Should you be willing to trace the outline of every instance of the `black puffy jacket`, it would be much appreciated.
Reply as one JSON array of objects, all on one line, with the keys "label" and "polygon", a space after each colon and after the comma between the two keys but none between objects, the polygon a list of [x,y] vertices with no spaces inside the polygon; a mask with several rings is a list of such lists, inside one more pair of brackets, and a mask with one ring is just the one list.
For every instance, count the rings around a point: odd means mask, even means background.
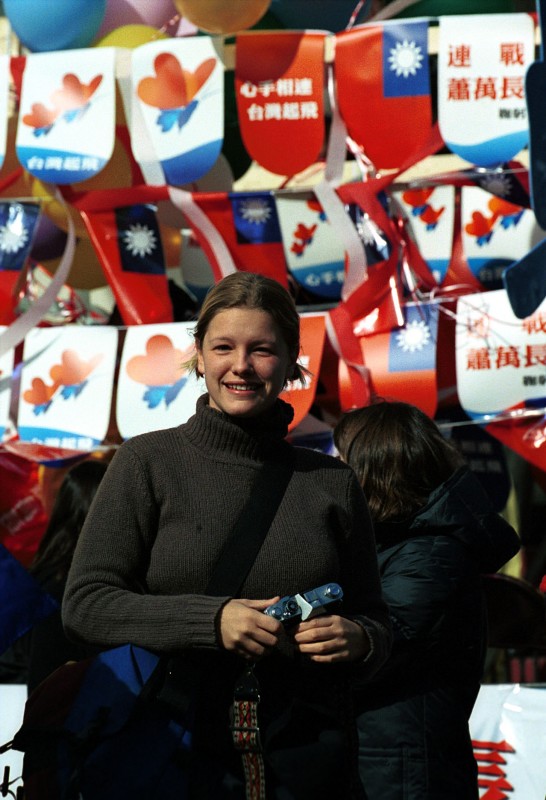
[{"label": "black puffy jacket", "polygon": [[391,658],[372,681],[357,687],[356,698],[358,716],[360,773],[367,800],[476,800],[478,796],[476,764],[467,723],[481,685],[486,647],[486,611],[480,575],[496,571],[519,551],[517,532],[499,515],[495,513],[477,478],[463,467],[431,495],[425,507],[404,522],[376,524],[377,550],[384,596],[390,608],[394,638]]}]

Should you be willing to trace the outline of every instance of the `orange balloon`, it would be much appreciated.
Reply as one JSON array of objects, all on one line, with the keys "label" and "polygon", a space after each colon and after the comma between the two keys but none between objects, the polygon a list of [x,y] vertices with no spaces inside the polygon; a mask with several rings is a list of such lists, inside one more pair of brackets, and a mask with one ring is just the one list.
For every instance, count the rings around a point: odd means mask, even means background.
[{"label": "orange balloon", "polygon": [[258,22],[266,12],[270,4],[270,0],[232,0],[228,2],[224,0],[174,0],[174,5],[180,14],[200,29],[209,33],[226,34],[248,29]]}]

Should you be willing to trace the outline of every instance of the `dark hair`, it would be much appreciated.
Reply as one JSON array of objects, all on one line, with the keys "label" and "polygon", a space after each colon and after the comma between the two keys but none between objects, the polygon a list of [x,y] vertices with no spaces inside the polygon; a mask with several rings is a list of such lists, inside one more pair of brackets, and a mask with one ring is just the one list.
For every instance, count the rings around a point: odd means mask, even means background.
[{"label": "dark hair", "polygon": [[444,438],[434,421],[414,405],[396,401],[376,400],[371,405],[347,413],[337,424],[334,431],[334,441],[341,458],[353,468],[366,495],[372,517],[378,521],[401,519],[408,517],[426,503],[431,492],[451,476],[456,469],[464,463],[464,459],[454,445]]},{"label": "dark hair", "polygon": [[56,496],[47,528],[41,540],[30,571],[36,576],[46,573],[61,581],[65,579],[72,560],[75,547],[84,522],[97,489],[107,468],[107,463],[94,459],[89,459],[74,466],[66,473]]},{"label": "dark hair", "polygon": [[[194,331],[194,335],[197,346],[201,346],[212,319],[220,312],[228,309],[245,307],[251,309],[261,310],[269,313],[280,329],[290,357],[294,364],[292,379],[299,380],[304,384],[307,371],[297,361],[300,351],[300,319],[293,299],[289,293],[279,282],[256,273],[238,271],[225,277],[209,290],[202,305]],[[189,370],[198,374],[196,355],[186,365]]]}]

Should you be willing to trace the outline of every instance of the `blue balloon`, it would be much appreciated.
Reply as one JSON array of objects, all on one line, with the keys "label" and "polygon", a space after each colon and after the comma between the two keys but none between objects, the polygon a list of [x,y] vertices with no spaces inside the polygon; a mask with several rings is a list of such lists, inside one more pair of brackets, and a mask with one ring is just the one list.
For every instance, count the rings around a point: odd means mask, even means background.
[{"label": "blue balloon", "polygon": [[94,41],[105,15],[107,0],[3,0],[4,12],[15,34],[24,46],[32,52],[43,52],[87,47]]}]

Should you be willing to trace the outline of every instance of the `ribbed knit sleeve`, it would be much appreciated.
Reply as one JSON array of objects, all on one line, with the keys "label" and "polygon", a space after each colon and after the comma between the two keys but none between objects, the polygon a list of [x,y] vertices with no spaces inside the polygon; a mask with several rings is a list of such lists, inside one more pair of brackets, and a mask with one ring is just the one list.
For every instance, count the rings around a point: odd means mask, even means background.
[{"label": "ribbed knit sleeve", "polygon": [[[188,647],[216,647],[215,617],[227,599],[194,594],[151,594],[146,580],[151,554],[158,528],[160,511],[150,481],[138,456],[129,442],[117,452],[93,502],[77,546],[67,584],[62,609],[64,627],[69,637],[103,647],[112,647],[129,642],[161,652],[176,652]],[[181,495],[178,502],[183,503],[185,499]]]}]

